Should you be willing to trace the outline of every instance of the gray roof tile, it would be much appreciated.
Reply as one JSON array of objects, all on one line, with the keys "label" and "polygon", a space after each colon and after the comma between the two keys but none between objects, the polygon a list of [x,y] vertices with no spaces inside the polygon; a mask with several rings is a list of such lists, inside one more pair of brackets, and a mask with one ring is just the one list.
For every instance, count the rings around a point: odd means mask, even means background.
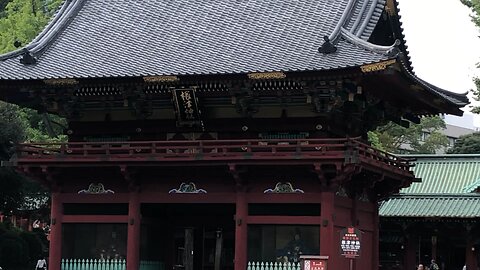
[{"label": "gray roof tile", "polygon": [[[357,19],[358,30],[363,23],[368,26],[362,31],[354,32],[360,39],[367,40],[381,13],[374,11],[383,9],[384,0],[200,0],[148,0],[138,1],[116,0],[72,0],[69,6],[73,7],[71,11],[61,11],[58,16],[66,15],[65,21],[56,20],[44,36],[53,33],[54,38],[36,38],[46,46],[30,46],[39,61],[33,65],[20,64],[18,52],[0,58],[0,79],[27,79],[135,76],[233,73],[245,73],[259,71],[294,71],[332,69],[360,65],[388,59],[387,53],[363,47],[339,34],[337,41],[338,52],[332,54],[322,55],[317,49],[323,44],[323,36],[330,35],[339,24],[349,32]],[[346,21],[340,21],[347,6],[354,3]]]}]

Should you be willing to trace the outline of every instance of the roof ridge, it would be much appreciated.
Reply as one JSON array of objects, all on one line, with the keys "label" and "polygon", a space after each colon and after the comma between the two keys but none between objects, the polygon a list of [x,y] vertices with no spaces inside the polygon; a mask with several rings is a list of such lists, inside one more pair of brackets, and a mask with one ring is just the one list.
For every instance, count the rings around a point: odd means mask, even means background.
[{"label": "roof ridge", "polygon": [[419,160],[418,158],[428,158],[438,159],[445,158],[463,158],[467,157],[470,158],[475,157],[479,157],[480,159],[480,154],[411,154],[405,155],[399,155],[397,156],[404,157],[412,157],[417,158],[417,163]]},{"label": "roof ridge", "polygon": [[389,56],[394,57],[398,54],[399,50],[395,50],[400,44],[400,40],[395,40],[394,44],[387,46],[374,44],[370,42],[364,40],[359,37],[360,36],[355,35],[346,29],[342,27],[341,31],[341,35],[347,40],[354,44],[362,47],[365,49],[375,52],[383,54]]},{"label": "roof ridge", "polygon": [[20,55],[25,53],[29,53],[35,56],[37,53],[37,55],[47,47],[55,38],[69,23],[74,16],[73,16],[79,9],[83,4],[86,0],[65,0],[61,7],[43,30],[28,44],[22,48],[0,55],[0,61],[6,60]]},{"label": "roof ridge", "polygon": [[[366,17],[362,24],[356,33],[353,33],[358,37],[360,37],[363,33],[364,31],[371,19],[375,9],[376,9],[378,2],[378,0],[373,0]],[[359,15],[360,19],[363,15],[361,12]]]},{"label": "roof ridge", "polygon": [[357,28],[361,21],[362,14],[364,13],[366,8],[367,8],[369,1],[364,1],[361,8],[359,12],[359,17],[358,15],[354,23],[351,28],[351,31],[355,33]]},{"label": "roof ridge", "polygon": [[471,193],[477,189],[479,186],[480,188],[480,178],[478,179],[477,179],[464,187],[463,190],[466,193]]},{"label": "roof ridge", "polygon": [[440,198],[445,197],[462,198],[480,198],[480,194],[476,193],[398,193],[400,194],[395,194],[390,197],[389,199],[399,199],[403,198],[405,199],[412,198],[416,198],[420,197],[424,199]]},{"label": "roof ridge", "polygon": [[328,37],[331,42],[335,42],[338,37],[340,36],[341,30],[343,26],[347,20],[353,10],[354,5],[357,0],[349,0],[345,9],[340,19],[335,27],[333,31]]}]

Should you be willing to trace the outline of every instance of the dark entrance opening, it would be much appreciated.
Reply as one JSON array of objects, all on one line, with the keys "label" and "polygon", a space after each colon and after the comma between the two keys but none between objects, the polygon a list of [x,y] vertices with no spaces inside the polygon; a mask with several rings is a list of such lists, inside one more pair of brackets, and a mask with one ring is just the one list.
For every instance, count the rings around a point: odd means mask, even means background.
[{"label": "dark entrance opening", "polygon": [[142,227],[141,256],[142,260],[160,261],[166,269],[187,270],[228,270],[233,269],[235,229],[234,224],[235,204],[143,204],[142,209],[142,219],[144,223]]}]

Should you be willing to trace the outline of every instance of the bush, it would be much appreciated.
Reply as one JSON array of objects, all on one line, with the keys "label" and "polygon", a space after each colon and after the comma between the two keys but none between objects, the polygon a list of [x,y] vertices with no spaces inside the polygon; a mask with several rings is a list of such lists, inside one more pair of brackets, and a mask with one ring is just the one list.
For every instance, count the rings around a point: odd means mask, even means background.
[{"label": "bush", "polygon": [[20,267],[28,265],[28,260],[24,260],[29,256],[28,246],[26,242],[21,238],[17,232],[12,230],[4,233],[0,238],[0,265],[5,269],[17,269]]},{"label": "bush", "polygon": [[0,265],[4,270],[8,270],[12,269],[16,270],[27,269],[31,269],[35,266],[36,260],[44,255],[44,249],[41,238],[43,235],[38,232],[30,232],[22,231],[16,228],[11,228],[8,224],[0,223]]}]

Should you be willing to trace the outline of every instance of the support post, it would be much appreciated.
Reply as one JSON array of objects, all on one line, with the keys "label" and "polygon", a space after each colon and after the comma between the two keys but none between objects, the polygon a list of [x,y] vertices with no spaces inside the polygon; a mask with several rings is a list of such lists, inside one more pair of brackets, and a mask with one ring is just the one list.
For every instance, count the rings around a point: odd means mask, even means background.
[{"label": "support post", "polygon": [[333,191],[323,191],[321,197],[321,216],[322,224],[320,224],[320,255],[329,256],[329,265],[335,265],[334,261],[337,254],[336,253],[337,249],[334,249],[339,246],[334,243],[335,239],[334,220],[333,221],[334,211],[334,199],[335,195]]},{"label": "support post", "polygon": [[375,210],[373,214],[373,221],[374,221],[372,250],[373,250],[372,259],[372,269],[379,269],[379,243],[380,239],[379,234],[380,226],[379,215],[379,211],[378,204],[375,204]]},{"label": "support post", "polygon": [[127,253],[127,270],[138,270],[140,261],[140,239],[141,219],[140,208],[139,191],[131,191],[129,194],[129,203],[128,220]]},{"label": "support post", "polygon": [[235,227],[235,251],[234,266],[234,270],[247,270],[247,226],[246,219],[248,215],[248,207],[246,197],[246,193],[244,189],[238,189],[236,195],[236,204]]},{"label": "support post", "polygon": [[50,270],[61,270],[61,262],[62,240],[62,228],[63,206],[59,192],[53,192],[51,195],[51,213],[50,232],[49,257],[48,264]]},{"label": "support post", "polygon": [[431,259],[437,261],[437,239],[438,241],[437,235],[432,235],[431,238],[432,245],[431,248]]},{"label": "support post", "polygon": [[477,252],[474,247],[474,240],[471,235],[467,235],[467,240],[465,252],[465,261],[466,269],[472,269],[476,270],[477,268],[477,259],[476,252]]},{"label": "support post", "polygon": [[415,269],[416,265],[416,259],[415,255],[416,251],[417,243],[414,236],[411,234],[407,234],[405,237],[404,254],[403,265],[403,269]]}]

